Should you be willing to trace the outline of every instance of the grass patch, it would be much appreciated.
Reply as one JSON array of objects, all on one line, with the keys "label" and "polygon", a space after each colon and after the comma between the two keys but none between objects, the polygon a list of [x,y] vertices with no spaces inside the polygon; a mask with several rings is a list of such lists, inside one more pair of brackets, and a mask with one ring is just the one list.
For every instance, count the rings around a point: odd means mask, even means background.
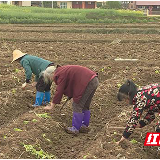
[{"label": "grass patch", "polygon": [[159,19],[152,17],[147,17],[143,15],[143,12],[139,11],[120,10],[108,9],[54,9],[50,8],[34,7],[21,7],[9,5],[0,5],[0,23],[3,24],[10,24],[8,23],[15,24],[35,24],[52,23],[50,24],[57,23],[140,23],[155,22],[159,21]]}]

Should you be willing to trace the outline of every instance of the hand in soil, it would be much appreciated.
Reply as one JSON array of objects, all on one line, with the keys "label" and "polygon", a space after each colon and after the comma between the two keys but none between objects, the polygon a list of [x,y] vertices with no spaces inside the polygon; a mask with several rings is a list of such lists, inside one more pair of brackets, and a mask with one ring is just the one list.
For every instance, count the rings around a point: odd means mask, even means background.
[{"label": "hand in soil", "polygon": [[137,124],[136,128],[141,128],[141,125],[139,124]]},{"label": "hand in soil", "polygon": [[50,105],[46,105],[48,106],[44,107],[45,110],[52,110],[54,108]]},{"label": "hand in soil", "polygon": [[117,144],[118,146],[120,142],[121,141],[119,141],[115,143]]},{"label": "hand in soil", "polygon": [[55,108],[55,104],[51,103],[50,104],[43,108],[46,110],[51,110]]},{"label": "hand in soil", "polygon": [[23,85],[22,83],[22,89],[26,89],[25,88],[27,85],[26,81]]},{"label": "hand in soil", "polygon": [[116,142],[117,146],[118,145],[126,139],[122,136],[120,140],[121,141]]}]

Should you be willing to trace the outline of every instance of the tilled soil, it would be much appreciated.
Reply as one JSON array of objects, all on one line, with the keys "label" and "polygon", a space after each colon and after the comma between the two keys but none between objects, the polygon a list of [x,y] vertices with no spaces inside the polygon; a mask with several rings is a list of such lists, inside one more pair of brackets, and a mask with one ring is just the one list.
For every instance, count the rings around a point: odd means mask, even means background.
[{"label": "tilled soil", "polygon": [[[129,139],[129,140],[118,146],[114,143],[121,138],[123,130],[114,127],[125,127],[127,121],[130,117],[132,110],[132,106],[128,106],[125,102],[118,102],[116,95],[120,85],[127,79],[132,79],[137,85],[142,86],[152,83],[159,82],[160,72],[160,40],[159,42],[160,35],[154,34],[103,34],[87,33],[87,30],[91,30],[111,28],[133,29],[138,28],[143,30],[153,27],[160,27],[160,24],[137,25],[139,24],[119,25],[75,25],[67,24],[61,25],[0,25],[0,102],[1,107],[0,114],[0,158],[18,159],[37,158],[45,158],[44,155],[48,158],[69,159],[81,159],[85,158],[100,159],[120,159],[124,158],[133,159],[156,159],[160,158],[160,152],[157,147],[144,147],[144,141],[147,132],[154,132],[154,127],[158,119],[157,117],[153,123],[142,129],[136,129]],[[61,112],[59,109],[64,102],[66,97],[63,98],[61,105],[57,105],[53,111],[45,112],[42,107],[34,109],[30,106],[34,103],[36,88],[29,87],[25,90],[21,90],[21,85],[25,80],[24,71],[20,64],[15,63],[11,64],[12,58],[12,53],[14,49],[19,49],[23,52],[50,60],[57,64],[65,65],[70,64],[75,64],[85,66],[99,73],[100,84],[93,99],[90,109],[91,111],[90,130],[88,134],[81,133],[77,136],[73,136],[66,133],[63,128],[63,124],[71,125],[72,119],[72,100],[68,102]],[[137,59],[139,61],[115,61],[116,58]],[[55,88],[54,83],[52,86],[52,96],[53,98]],[[85,30],[85,33],[81,32],[71,32],[77,30]],[[38,152],[42,149],[44,152]]]}]

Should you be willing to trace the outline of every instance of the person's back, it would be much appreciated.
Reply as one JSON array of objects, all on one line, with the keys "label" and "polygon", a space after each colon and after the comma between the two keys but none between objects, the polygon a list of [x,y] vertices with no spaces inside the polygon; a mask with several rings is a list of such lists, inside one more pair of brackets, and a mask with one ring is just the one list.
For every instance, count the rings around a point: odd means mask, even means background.
[{"label": "person's back", "polygon": [[[138,90],[136,95],[133,100],[134,103],[139,102],[143,108],[143,109],[147,109],[152,110],[155,112],[159,112],[157,111],[160,110],[160,85],[157,83],[153,84],[151,84],[143,87],[139,89]],[[134,102],[135,101],[137,102]]]},{"label": "person's back", "polygon": [[32,73],[36,75],[38,79],[40,74],[40,73],[45,70],[48,65],[52,63],[52,62],[49,61],[35,56],[30,55],[26,54],[28,55],[23,56],[21,60],[20,59],[20,64],[22,65],[26,72],[26,75],[27,73],[30,79],[31,77],[31,75]]},{"label": "person's back", "polygon": [[91,102],[99,83],[98,79],[98,75],[93,71],[85,67],[77,65],[70,65],[60,66],[58,65],[56,69],[51,71],[47,70],[44,71],[43,74],[45,80],[48,81],[48,79],[54,81],[57,86],[53,100],[49,105],[44,108],[45,110],[49,110],[54,109],[55,105],[60,103],[61,100],[64,93],[69,99],[73,98],[73,101],[72,106],[73,110],[72,127],[65,127],[65,131],[68,133],[76,135],[80,132],[85,132],[85,133],[89,131],[89,127],[88,129],[90,118],[90,106]]},{"label": "person's back", "polygon": [[36,90],[37,90],[36,94],[36,98],[35,103],[36,104],[32,105],[34,107],[43,105],[42,104],[42,100],[44,105],[50,102],[50,89],[51,83],[47,84],[45,84],[45,83],[42,76],[41,77],[41,72],[45,70],[50,67],[53,67],[54,65],[55,64],[47,60],[40,58],[36,56],[28,55],[27,53],[23,53],[19,50],[14,50],[13,53],[13,59],[11,63],[15,61],[19,62],[21,64],[25,71],[26,82],[22,84],[22,89],[25,89],[27,85],[31,82],[32,74],[32,73],[36,75],[35,80],[35,82],[31,84],[34,88],[36,85]]},{"label": "person's back", "polygon": [[[130,138],[129,137],[133,132],[136,127],[142,128],[143,127],[151,123],[155,118],[155,113],[156,113],[160,112],[160,85],[157,83],[148,85],[143,87],[139,89],[137,89],[134,87],[132,87],[136,85],[132,82],[133,81],[127,80],[126,83],[121,86],[118,92],[118,100],[122,101],[122,98],[128,99],[129,97],[132,101],[133,107],[133,111],[131,116],[128,122],[121,138],[117,143],[118,144],[126,139]],[[156,132],[160,132],[160,123],[155,127]],[[130,94],[131,91],[135,91],[132,93],[135,93],[133,99],[132,96]],[[143,112],[146,112],[143,117],[144,118],[141,117]],[[124,93],[127,96],[123,96]]]},{"label": "person's back", "polygon": [[[64,94],[68,96],[69,97],[73,97],[74,101],[77,102],[78,102],[82,95],[87,85],[90,81],[92,79],[96,76],[96,73],[89,69],[85,67],[77,65],[66,65],[57,68],[54,75],[54,79],[55,83],[61,87],[65,82],[65,85],[63,89],[63,93],[59,93],[62,94]],[[55,96],[55,99],[57,102],[56,97],[58,96]],[[63,84],[61,83],[63,80]]]}]

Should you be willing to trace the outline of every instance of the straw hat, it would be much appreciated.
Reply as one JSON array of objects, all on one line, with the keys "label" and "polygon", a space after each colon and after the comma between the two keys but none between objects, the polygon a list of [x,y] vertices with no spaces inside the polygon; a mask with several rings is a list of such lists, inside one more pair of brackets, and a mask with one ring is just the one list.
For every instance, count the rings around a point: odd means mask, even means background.
[{"label": "straw hat", "polygon": [[28,53],[23,53],[19,50],[14,50],[13,53],[13,59],[11,63],[20,58],[27,54]]}]

